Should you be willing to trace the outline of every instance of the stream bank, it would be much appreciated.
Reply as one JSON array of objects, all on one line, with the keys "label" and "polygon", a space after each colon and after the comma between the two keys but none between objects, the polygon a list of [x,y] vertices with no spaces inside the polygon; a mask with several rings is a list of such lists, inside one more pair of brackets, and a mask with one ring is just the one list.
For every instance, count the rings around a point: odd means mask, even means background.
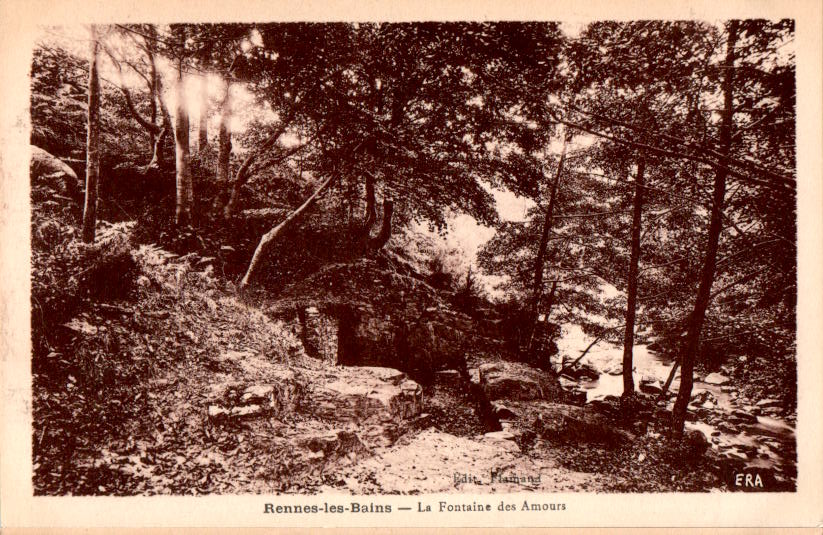
[{"label": "stream bank", "polygon": [[[777,485],[792,488],[796,485],[796,412],[785,412],[781,400],[771,398],[751,399],[745,396],[743,386],[731,379],[731,369],[727,363],[716,372],[698,374],[694,383],[686,425],[687,429],[700,431],[710,443],[721,469],[760,470],[773,476]],[[580,363],[587,372],[579,380],[561,377],[564,387],[584,394],[587,403],[618,399],[622,393],[622,348],[605,341],[601,341],[592,347]],[[653,350],[643,343],[634,347],[633,357],[635,385],[640,391],[655,395],[660,393],[674,363],[672,359]],[[565,325],[558,343],[560,354],[576,358],[592,341],[577,325]],[[666,409],[671,410],[678,391],[680,375],[678,370],[667,395]],[[745,359],[745,357],[730,357],[734,359]]]}]

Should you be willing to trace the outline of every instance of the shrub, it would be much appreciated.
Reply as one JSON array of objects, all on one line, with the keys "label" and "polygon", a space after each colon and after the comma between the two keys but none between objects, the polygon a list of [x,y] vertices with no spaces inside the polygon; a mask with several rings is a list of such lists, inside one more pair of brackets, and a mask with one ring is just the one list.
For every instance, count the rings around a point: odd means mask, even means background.
[{"label": "shrub", "polygon": [[79,240],[79,231],[75,227],[63,224],[58,219],[47,219],[33,223],[32,298],[32,329],[35,352],[46,349],[48,344],[46,338],[56,326],[72,317],[85,302],[103,302],[127,296],[137,275],[138,268],[131,254],[130,226],[126,224],[103,226],[94,244],[86,244]]}]

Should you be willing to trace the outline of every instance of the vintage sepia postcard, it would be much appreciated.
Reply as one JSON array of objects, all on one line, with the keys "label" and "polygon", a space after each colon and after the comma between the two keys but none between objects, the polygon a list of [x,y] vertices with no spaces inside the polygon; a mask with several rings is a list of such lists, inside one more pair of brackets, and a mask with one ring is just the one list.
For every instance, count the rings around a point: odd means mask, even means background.
[{"label": "vintage sepia postcard", "polygon": [[813,1],[520,3],[176,2],[4,2],[2,7],[2,431],[0,527],[20,527],[807,527],[823,527],[821,278],[821,6]]}]

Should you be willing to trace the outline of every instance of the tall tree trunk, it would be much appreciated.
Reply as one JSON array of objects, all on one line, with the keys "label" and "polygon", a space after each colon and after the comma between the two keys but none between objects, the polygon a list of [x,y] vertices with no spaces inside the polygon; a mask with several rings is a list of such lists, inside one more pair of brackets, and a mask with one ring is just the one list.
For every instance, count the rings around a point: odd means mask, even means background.
[{"label": "tall tree trunk", "polygon": [[530,317],[532,329],[527,346],[527,350],[531,350],[532,345],[539,315],[539,305],[543,290],[543,275],[548,242],[552,227],[558,188],[562,177],[566,154],[567,146],[570,140],[568,132],[564,137],[563,145],[557,168],[551,185],[548,208],[546,212],[537,254],[535,261]]},{"label": "tall tree trunk", "polygon": [[295,210],[283,221],[264,235],[261,239],[255,251],[245,274],[239,286],[240,290],[246,289],[259,268],[260,263],[265,253],[281,232],[291,223],[302,215],[314,202],[318,197],[329,185],[333,181],[333,176],[330,176],[322,183],[312,195],[307,198],[302,205]]},{"label": "tall tree trunk", "polygon": [[82,238],[85,243],[93,243],[95,238],[96,216],[98,193],[99,165],[100,157],[99,148],[100,126],[100,87],[98,69],[99,43],[98,29],[96,25],[91,25],[90,30],[91,37],[90,44],[89,76],[88,89],[86,178],[84,208],[82,226]]},{"label": "tall tree trunk", "polygon": [[393,200],[389,199],[384,199],[383,204],[383,217],[380,230],[377,236],[368,243],[371,250],[379,250],[387,243],[391,236],[391,229],[393,213]]},{"label": "tall tree trunk", "polygon": [[216,175],[219,193],[215,198],[214,210],[218,210],[223,205],[229,187],[230,173],[230,160],[232,148],[231,135],[231,118],[232,114],[231,103],[231,80],[227,79],[224,98],[221,103],[220,114],[220,124],[218,140],[218,151]]},{"label": "tall tree trunk", "polygon": [[[158,88],[157,84],[158,76],[154,54],[151,47],[147,45],[146,50],[149,60],[150,69],[149,78],[150,122],[156,125],[158,111],[157,102],[158,94]],[[149,133],[150,143],[150,149],[152,153],[152,161],[155,159],[157,138],[159,134],[152,129]]]},{"label": "tall tree trunk", "polygon": [[[701,331],[705,316],[711,297],[711,289],[714,279],[719,240],[722,229],[722,219],[724,207],[727,172],[726,168],[720,167],[715,173],[710,225],[708,231],[706,251],[694,308],[689,318],[687,334],[682,352],[680,385],[672,416],[672,433],[674,437],[681,437],[683,433],[687,408],[691,396],[695,358],[698,352]],[[735,54],[734,48],[738,37],[738,22],[732,19],[727,26],[727,48],[724,63],[722,89],[724,103],[720,128],[720,149],[725,155],[729,155],[731,151],[733,122],[733,89]]]},{"label": "tall tree trunk", "polygon": [[151,123],[156,124],[158,110],[160,114],[160,130],[150,132],[150,137],[152,144],[152,156],[146,170],[155,167],[159,168],[164,165],[163,148],[166,138],[172,128],[168,110],[164,102],[162,92],[163,92],[161,79],[157,67],[155,51],[156,43],[156,26],[148,25],[147,30],[148,36],[145,40],[145,49],[150,63],[151,97]]},{"label": "tall tree trunk", "polygon": [[645,170],[645,159],[640,158],[638,164],[633,205],[633,217],[631,231],[631,248],[628,278],[627,301],[625,316],[625,331],[622,363],[623,385],[623,397],[631,396],[634,392],[633,371],[633,353],[637,295],[638,286],[640,247],[642,219],[643,195],[643,186]]},{"label": "tall tree trunk", "polygon": [[190,169],[189,122],[183,76],[183,61],[181,58],[178,62],[178,74],[176,84],[176,90],[177,102],[175,124],[176,185],[176,199],[175,222],[178,226],[190,224],[191,220],[193,199],[193,187]]},{"label": "tall tree trunk", "polygon": [[208,117],[209,109],[208,86],[208,78],[204,75],[201,79],[200,97],[201,96],[198,130],[198,152],[202,154],[209,149],[208,130]]}]

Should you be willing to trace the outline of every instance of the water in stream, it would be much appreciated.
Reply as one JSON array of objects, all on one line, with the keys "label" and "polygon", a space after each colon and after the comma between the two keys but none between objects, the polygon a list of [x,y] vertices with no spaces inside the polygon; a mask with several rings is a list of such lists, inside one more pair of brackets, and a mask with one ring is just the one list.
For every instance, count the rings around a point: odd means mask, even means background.
[{"label": "water in stream", "polygon": [[[701,430],[712,445],[712,449],[722,456],[744,461],[747,467],[772,469],[777,473],[792,474],[796,461],[796,449],[795,428],[788,422],[775,415],[765,415],[754,403],[739,396],[732,382],[725,386],[707,383],[701,380],[695,380],[692,396],[699,396],[707,400],[689,408],[698,415],[697,420],[686,422],[687,429]],[[599,374],[598,379],[577,381],[576,386],[584,391],[588,401],[621,395],[623,390],[622,377],[622,348],[605,341],[599,341],[580,362],[594,368]],[[650,350],[644,345],[635,345],[633,353],[635,386],[639,385],[641,380],[662,387],[670,373],[673,361]],[[561,338],[557,342],[560,355],[573,360],[591,343],[592,338],[584,334],[580,326],[568,325],[563,327]],[[679,371],[669,389],[676,393],[679,383]],[[730,425],[728,420],[738,420],[735,424]],[[741,417],[745,417],[749,421],[739,422]]]}]

